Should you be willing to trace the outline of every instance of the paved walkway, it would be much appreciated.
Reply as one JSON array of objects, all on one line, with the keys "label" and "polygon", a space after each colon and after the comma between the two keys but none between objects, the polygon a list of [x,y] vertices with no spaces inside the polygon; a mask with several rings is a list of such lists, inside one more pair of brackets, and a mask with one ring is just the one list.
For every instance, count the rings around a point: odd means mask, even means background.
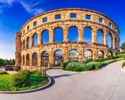
[{"label": "paved walkway", "polygon": [[123,71],[121,70],[122,62],[124,61],[120,61],[118,62],[117,62],[110,64],[107,66],[97,71],[95,71],[84,73],[78,73],[64,72],[58,69],[56,69],[48,70],[47,72],[53,79],[53,83],[49,88],[39,91],[30,93],[20,94],[0,94],[0,100],[125,100],[125,71]]}]

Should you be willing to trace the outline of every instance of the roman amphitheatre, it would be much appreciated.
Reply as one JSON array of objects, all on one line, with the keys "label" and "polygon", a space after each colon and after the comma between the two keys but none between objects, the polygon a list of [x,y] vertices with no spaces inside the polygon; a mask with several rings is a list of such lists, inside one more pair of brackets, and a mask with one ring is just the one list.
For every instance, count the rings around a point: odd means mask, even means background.
[{"label": "roman amphitheatre", "polygon": [[[73,8],[65,8],[67,9],[62,9],[54,10],[40,14],[32,18],[23,25],[20,31],[16,33],[16,37],[15,41],[16,45],[16,50],[15,54],[16,62],[15,66],[17,67],[21,67],[21,69],[34,70],[38,70],[45,66],[49,68],[55,66],[59,60],[59,64],[61,61],[65,62],[69,60],[77,60],[81,62],[89,58],[93,59],[106,58],[110,55],[114,56],[118,54],[119,52],[119,44],[120,40],[119,35],[120,34],[119,29],[116,23],[111,19],[105,15],[99,12],[87,9]],[[90,29],[92,37],[91,38],[91,42],[86,42],[85,39],[86,29]],[[70,36],[76,36],[75,33],[78,37],[77,41],[71,41],[69,40]],[[55,41],[56,39],[54,38],[59,38],[61,37],[56,37],[56,34],[61,34],[62,41]],[[98,34],[99,32],[102,33],[102,43],[97,40],[99,39]],[[45,39],[43,35],[48,34],[48,41],[45,43],[43,40]],[[108,40],[108,34],[111,38],[111,44],[109,47]],[[76,33],[75,32],[71,33],[72,28],[76,29]],[[63,54],[57,54],[56,52],[60,50]],[[73,49],[74,50],[78,53],[77,54],[71,53]],[[58,30],[62,30],[59,33]],[[89,53],[87,52],[85,51],[89,51]]]}]

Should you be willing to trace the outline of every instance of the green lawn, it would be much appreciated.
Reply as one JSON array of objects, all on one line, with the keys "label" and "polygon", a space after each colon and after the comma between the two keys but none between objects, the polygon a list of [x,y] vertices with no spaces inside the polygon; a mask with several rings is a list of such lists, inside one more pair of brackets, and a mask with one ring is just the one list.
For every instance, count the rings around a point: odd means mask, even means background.
[{"label": "green lawn", "polygon": [[35,72],[30,72],[30,74],[27,80],[28,80],[29,84],[28,86],[23,86],[19,88],[20,87],[14,87],[12,83],[12,79],[13,75],[11,74],[6,74],[0,75],[0,91],[16,91],[29,90],[33,89],[38,88],[45,85],[49,82],[48,78],[41,77],[43,76],[41,75],[37,75],[37,73]]},{"label": "green lawn", "polygon": [[6,74],[4,75],[0,75],[0,90],[3,91],[8,91],[6,90],[11,91],[14,87],[12,85],[12,75]]}]

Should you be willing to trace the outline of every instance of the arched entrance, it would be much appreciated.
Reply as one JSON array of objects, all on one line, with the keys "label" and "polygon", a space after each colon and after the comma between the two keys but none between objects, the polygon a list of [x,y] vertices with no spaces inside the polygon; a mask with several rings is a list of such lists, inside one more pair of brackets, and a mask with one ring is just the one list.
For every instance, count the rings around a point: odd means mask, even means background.
[{"label": "arched entrance", "polygon": [[32,56],[32,66],[37,66],[38,56],[36,52],[34,52]]},{"label": "arched entrance", "polygon": [[55,66],[60,66],[61,64],[62,61],[63,63],[63,54],[62,50],[56,50],[54,54],[54,60]]},{"label": "arched entrance", "polygon": [[48,67],[49,59],[49,53],[46,51],[44,51],[41,55],[41,66],[44,67]]},{"label": "arched entrance", "polygon": [[98,59],[104,58],[104,52],[101,50],[99,50],[98,53]]},{"label": "arched entrance", "polygon": [[68,37],[69,35],[68,39],[69,37],[69,42],[78,42],[78,28],[75,26],[71,26],[69,29]]},{"label": "arched entrance", "polygon": [[63,35],[63,29],[60,27],[56,28],[54,30],[54,42],[63,42],[63,37],[64,33]]},{"label": "arched entrance", "polygon": [[97,41],[99,44],[103,44],[103,38],[104,38],[102,30],[98,30],[97,33]]},{"label": "arched entrance", "polygon": [[30,58],[28,53],[26,56],[26,65],[29,66],[30,64]]},{"label": "arched entrance", "polygon": [[78,51],[76,50],[70,50],[69,55],[69,61],[78,61],[79,57],[78,55]]},{"label": "arched entrance", "polygon": [[111,33],[108,33],[107,37],[108,47],[111,48],[112,48],[112,41],[113,39]]},{"label": "arched entrance", "polygon": [[90,50],[85,50],[84,55],[84,60],[92,59],[92,51]]},{"label": "arched entrance", "polygon": [[113,56],[113,52],[111,51],[108,52],[108,57]]},{"label": "arched entrance", "polygon": [[49,30],[44,30],[41,34],[42,38],[41,36],[42,40],[42,44],[48,44],[49,42]]},{"label": "arched entrance", "polygon": [[89,27],[85,27],[84,30],[84,42],[88,44],[92,43],[92,29]]}]

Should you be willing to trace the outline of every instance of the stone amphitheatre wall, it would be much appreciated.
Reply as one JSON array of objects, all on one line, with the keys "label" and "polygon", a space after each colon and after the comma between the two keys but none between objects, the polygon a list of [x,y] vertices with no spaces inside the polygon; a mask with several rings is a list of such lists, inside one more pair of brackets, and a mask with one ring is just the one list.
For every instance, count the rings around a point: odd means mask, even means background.
[{"label": "stone amphitheatre wall", "polygon": [[[79,61],[83,61],[84,59],[84,54],[85,50],[90,50],[92,53],[92,58],[97,60],[98,56],[98,51],[102,51],[104,55],[105,59],[107,57],[109,52],[112,52],[112,55],[116,55],[118,53],[119,47],[120,38],[119,37],[119,29],[115,22],[106,16],[98,12],[91,10],[75,8],[70,8],[68,9],[61,9],[48,12],[38,15],[31,19],[22,27],[21,31],[17,33],[15,43],[16,41],[16,53],[15,51],[16,59],[16,64],[15,66],[19,67],[19,66],[23,69],[28,69],[32,70],[39,69],[42,67],[42,54],[46,51],[47,51],[49,55],[48,66],[51,67],[54,65],[54,57],[55,53],[58,49],[63,51],[63,55],[64,61],[67,61],[69,57],[69,52],[72,50],[77,50],[78,52],[79,57]],[[68,38],[69,28],[70,28],[75,26],[78,30],[78,42],[69,42]],[[63,30],[63,42],[54,42],[54,30],[57,28],[62,28]],[[92,31],[92,43],[88,44],[84,41],[84,29],[86,28],[89,27]],[[46,30],[50,31],[49,32],[49,43],[47,44],[43,44],[42,41],[42,33]],[[98,37],[97,36],[97,30],[101,30],[103,34],[103,44],[99,44],[97,41]],[[112,40],[112,44],[111,48],[108,47],[107,38],[108,33],[109,35],[110,33]],[[38,45],[34,47],[34,40],[33,38],[34,34],[38,34]],[[37,59],[34,65],[33,56],[35,52],[37,55]],[[76,18],[70,18],[70,14],[76,14]],[[56,14],[57,15],[61,15],[61,19],[55,19]],[[88,20],[87,18],[86,20],[86,14],[92,17]],[[27,40],[30,39],[30,45],[28,48],[28,44]],[[43,19],[47,19],[47,21],[43,22]],[[102,22],[99,22],[100,17],[102,20]],[[33,24],[35,23],[36,25]]]}]

